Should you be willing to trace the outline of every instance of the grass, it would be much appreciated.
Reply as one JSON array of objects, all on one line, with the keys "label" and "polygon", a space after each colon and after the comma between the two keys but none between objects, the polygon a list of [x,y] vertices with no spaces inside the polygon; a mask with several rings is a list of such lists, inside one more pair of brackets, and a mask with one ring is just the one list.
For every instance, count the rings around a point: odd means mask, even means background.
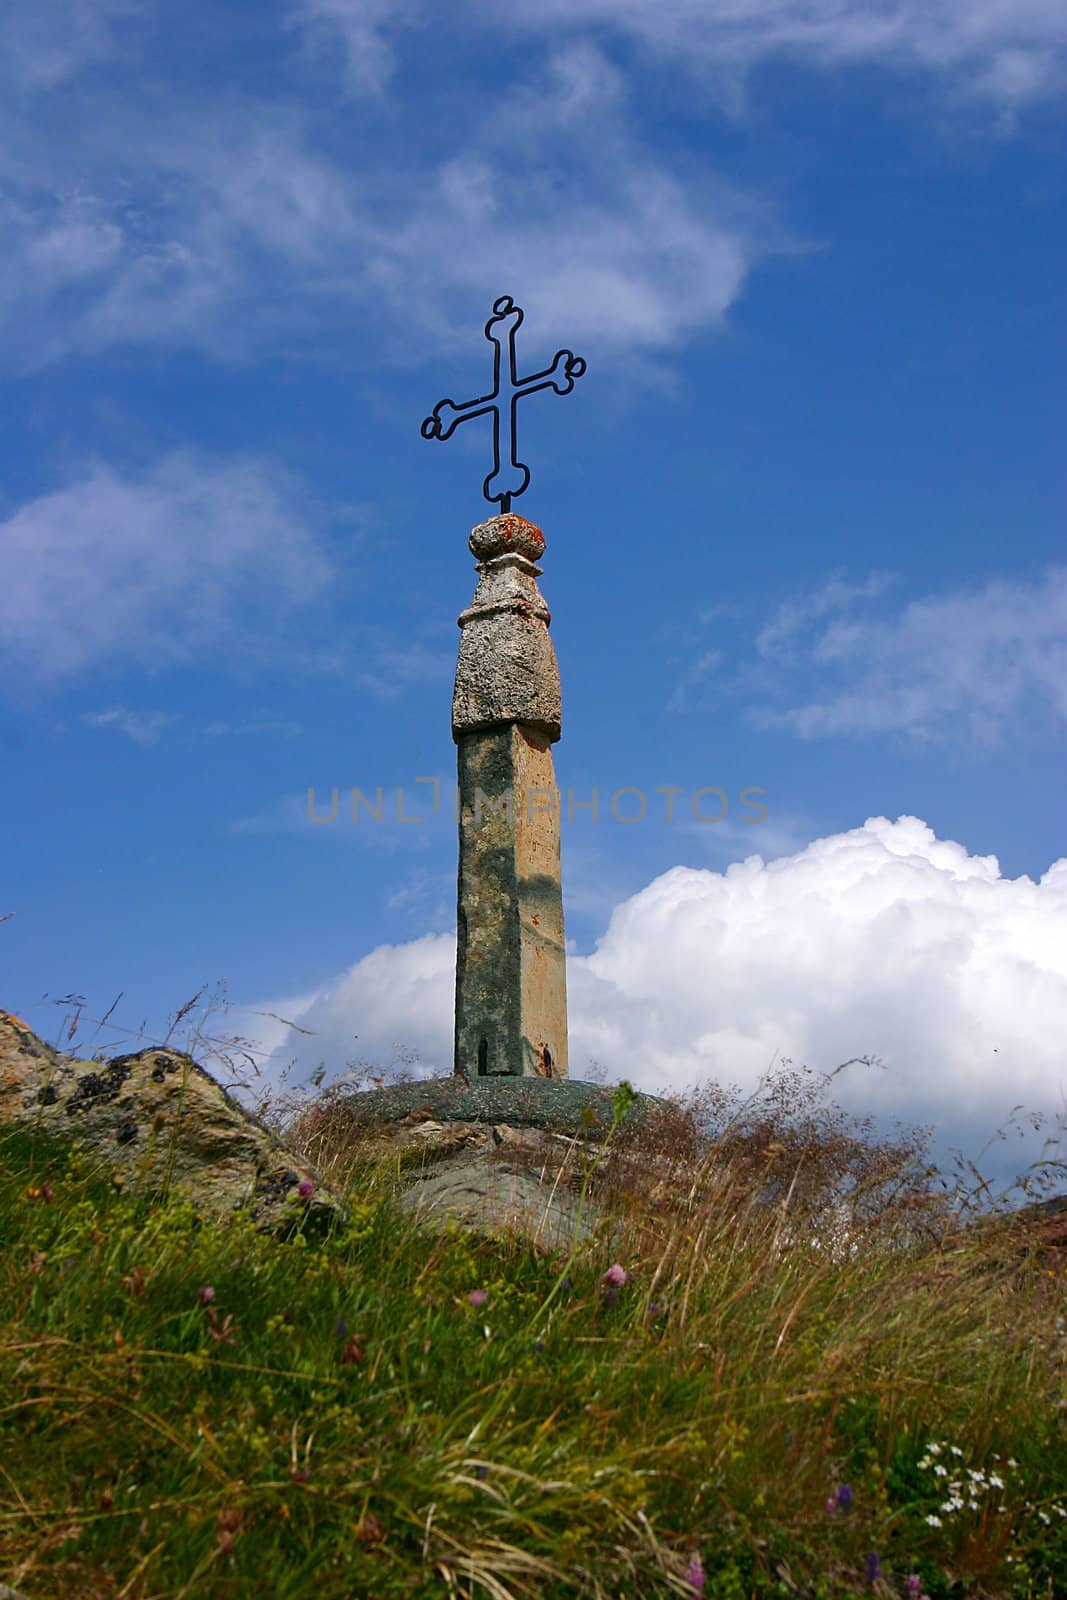
[{"label": "grass", "polygon": [[[714,1086],[638,1132],[626,1121],[627,1084],[615,1090],[616,1124],[598,1151],[570,1156],[574,1179],[621,1233],[553,1254],[513,1237],[429,1232],[399,1206],[397,1164],[366,1158],[339,1092],[289,1108],[263,1101],[259,1113],[351,1198],[349,1227],[312,1241],[299,1222],[283,1240],[203,1219],[191,1200],[126,1196],[78,1150],[7,1132],[0,1151],[0,1577],[36,1600],[427,1600],[431,1597],[691,1597],[719,1600],[912,1596],[1032,1600],[1067,1596],[1067,1288],[1051,1255],[1024,1251],[1017,1217],[968,1218],[975,1197],[922,1162],[922,1137],[878,1146],[843,1128],[793,1073],[773,1083],[766,1102],[733,1110]],[[847,1240],[824,1225],[845,1193],[854,1216]]]}]

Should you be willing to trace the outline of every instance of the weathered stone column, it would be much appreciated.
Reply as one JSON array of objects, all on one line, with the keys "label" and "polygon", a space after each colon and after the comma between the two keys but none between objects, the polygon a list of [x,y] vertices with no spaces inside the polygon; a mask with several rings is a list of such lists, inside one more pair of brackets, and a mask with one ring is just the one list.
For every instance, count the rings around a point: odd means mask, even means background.
[{"label": "weathered stone column", "polygon": [[565,951],[560,868],[560,806],[550,747],[561,735],[561,695],[557,661],[548,630],[551,615],[536,585],[545,543],[540,529],[514,513],[496,515],[472,531],[469,542],[481,575],[472,605],[458,617],[461,634],[451,725],[457,746],[459,791],[459,867],[454,1071],[468,1078],[510,1076],[568,1077]]}]

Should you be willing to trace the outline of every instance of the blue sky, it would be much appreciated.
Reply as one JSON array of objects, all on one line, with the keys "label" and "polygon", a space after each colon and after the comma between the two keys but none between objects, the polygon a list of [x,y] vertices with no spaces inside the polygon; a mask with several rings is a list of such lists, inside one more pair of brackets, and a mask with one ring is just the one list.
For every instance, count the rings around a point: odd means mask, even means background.
[{"label": "blue sky", "polygon": [[[1067,17],[1057,0],[543,0],[520,7],[355,0],[164,7],[139,0],[9,0],[0,23],[0,368],[5,424],[0,440],[0,1003],[53,1040],[83,997],[78,1043],[113,1052],[162,1038],[180,1005],[199,991],[227,1003],[203,1028],[257,1039],[255,1090],[416,1058],[420,1073],[450,1071],[456,858],[450,706],[458,627],[477,580],[466,536],[488,513],[489,423],[470,421],[443,445],[419,435],[435,401],[485,393],[492,355],[481,330],[498,295],[522,305],[521,373],[571,347],[588,365],[572,395],[522,401],[518,440],[533,481],[514,508],[544,529],[543,579],[564,688],[558,784],[601,809],[562,823],[572,1077],[598,1070],[655,1092],[713,1080],[749,1091],[783,1059],[821,1073],[862,1055],[883,1063],[838,1076],[832,1097],[850,1113],[934,1129],[931,1152],[947,1172],[957,1148],[1003,1185],[1036,1159],[1067,1102],[1067,848],[1064,837],[1067,605],[1063,471]],[[350,820],[352,787],[383,791],[383,822]],[[341,792],[335,825],[308,819],[310,789]],[[698,821],[692,799],[704,787],[726,795],[721,822]],[[646,799],[640,821],[617,821],[610,799],[628,787]],[[1017,1104],[1048,1125],[995,1139]],[[740,804],[748,788],[763,790],[764,821]]]}]

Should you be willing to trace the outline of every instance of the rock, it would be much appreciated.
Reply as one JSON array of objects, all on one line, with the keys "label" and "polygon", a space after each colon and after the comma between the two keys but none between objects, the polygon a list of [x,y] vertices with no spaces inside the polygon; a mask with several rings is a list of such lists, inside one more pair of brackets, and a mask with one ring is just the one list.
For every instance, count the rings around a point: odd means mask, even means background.
[{"label": "rock", "polygon": [[[399,1208],[419,1215],[420,1222],[431,1231],[445,1230],[451,1220],[487,1235],[512,1233],[551,1251],[588,1239],[604,1219],[601,1209],[589,1195],[580,1203],[582,1169],[579,1140],[538,1128],[464,1122],[441,1122],[429,1117],[397,1123],[379,1123],[376,1134],[361,1142],[361,1159],[396,1158],[400,1171]],[[586,1153],[595,1156],[595,1147],[586,1147]]]},{"label": "rock", "polygon": [[[250,1213],[259,1232],[278,1232],[302,1215],[315,1229],[345,1217],[344,1201],[322,1184],[312,1166],[284,1149],[274,1135],[187,1054],[167,1048],[152,1048],[103,1062],[81,1060],[55,1051],[15,1016],[0,1010],[0,1162],[4,1129],[19,1128],[69,1143],[75,1139],[131,1192],[184,1193],[202,1214],[220,1219],[232,1213]],[[298,1187],[305,1181],[314,1185],[310,1199],[301,1200]]]}]

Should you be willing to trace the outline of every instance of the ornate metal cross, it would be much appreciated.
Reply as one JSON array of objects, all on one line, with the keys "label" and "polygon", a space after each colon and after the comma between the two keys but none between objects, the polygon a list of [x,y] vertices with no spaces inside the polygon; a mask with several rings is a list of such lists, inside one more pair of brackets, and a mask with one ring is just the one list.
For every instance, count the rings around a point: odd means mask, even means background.
[{"label": "ornate metal cross", "polygon": [[[490,394],[458,406],[448,398],[441,400],[420,427],[423,438],[446,440],[462,421],[491,412],[493,419],[494,467],[483,483],[483,495],[489,502],[499,501],[501,513],[509,511],[511,499],[524,492],[530,480],[529,468],[516,458],[516,409],[519,398],[548,387],[563,396],[573,390],[574,382],[586,372],[586,362],[568,350],[558,351],[550,367],[520,381],[516,374],[515,335],[523,320],[523,313],[508,295],[494,301],[493,315],[485,325],[484,336],[494,344],[494,385]],[[505,329],[508,349],[509,392],[502,398],[500,388],[501,356]],[[501,424],[503,415],[507,460],[501,461]]]}]

